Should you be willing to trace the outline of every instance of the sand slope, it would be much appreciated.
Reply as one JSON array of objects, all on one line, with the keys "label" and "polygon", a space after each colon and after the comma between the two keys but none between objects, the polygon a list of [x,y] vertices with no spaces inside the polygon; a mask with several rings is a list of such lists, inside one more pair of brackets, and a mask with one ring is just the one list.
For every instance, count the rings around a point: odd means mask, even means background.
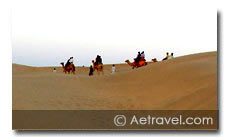
[{"label": "sand slope", "polygon": [[116,67],[118,72],[115,74],[111,74],[111,65],[104,66],[105,74],[104,76],[96,76],[89,77],[88,74],[89,69],[85,67],[78,67],[75,75],[65,75],[60,67],[57,68],[57,73],[52,72],[53,67],[31,67],[13,64],[13,109],[34,110],[48,110],[46,109],[56,110],[83,109],[81,110],[92,109],[108,109],[112,110],[123,109],[130,109],[135,110],[139,109],[152,110],[198,110],[196,109],[208,110],[217,109],[217,52],[209,52],[207,53],[202,53],[185,56],[162,62],[152,63],[144,67],[132,70],[131,67],[126,64],[117,64]]}]

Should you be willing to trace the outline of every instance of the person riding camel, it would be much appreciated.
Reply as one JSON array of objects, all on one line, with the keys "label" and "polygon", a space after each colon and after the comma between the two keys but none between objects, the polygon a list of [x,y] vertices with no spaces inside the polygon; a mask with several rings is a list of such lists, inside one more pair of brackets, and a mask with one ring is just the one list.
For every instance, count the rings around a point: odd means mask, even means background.
[{"label": "person riding camel", "polygon": [[97,55],[95,63],[96,65],[101,64],[102,64],[102,60],[101,56]]},{"label": "person riding camel", "polygon": [[141,53],[139,51],[138,54],[136,58],[135,57],[135,62],[136,66],[137,66],[141,58]]},{"label": "person riding camel", "polygon": [[140,59],[140,61],[145,61],[145,55],[144,51],[142,51]]},{"label": "person riding camel", "polygon": [[65,67],[70,66],[68,65],[73,64],[73,57],[70,57],[70,59],[68,59],[66,64]]},{"label": "person riding camel", "polygon": [[167,58],[169,59],[173,59],[174,57],[172,52],[171,55]]},{"label": "person riding camel", "polygon": [[102,64],[102,59],[100,55],[99,58],[99,64]]},{"label": "person riding camel", "polygon": [[167,57],[163,58],[163,61],[168,59],[169,55],[168,51],[166,54],[166,56]]},{"label": "person riding camel", "polygon": [[139,62],[141,57],[141,53],[139,51],[138,54],[136,58],[134,60],[137,65],[138,63]]},{"label": "person riding camel", "polygon": [[99,56],[98,54],[95,60],[95,63],[93,64],[97,65],[99,61],[97,60],[99,60]]},{"label": "person riding camel", "polygon": [[102,59],[101,56],[97,55],[96,59],[94,60],[92,60],[93,66],[93,71],[97,70],[98,74],[99,74],[101,71],[103,75],[104,74],[103,67]]}]

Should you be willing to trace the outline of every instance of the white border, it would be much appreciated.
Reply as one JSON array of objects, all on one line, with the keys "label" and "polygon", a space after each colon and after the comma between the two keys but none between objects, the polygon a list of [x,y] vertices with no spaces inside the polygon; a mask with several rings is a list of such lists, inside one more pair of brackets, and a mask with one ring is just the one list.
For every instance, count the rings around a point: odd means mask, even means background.
[{"label": "white border", "polygon": [[[225,122],[223,117],[224,115],[223,105],[224,99],[223,87],[225,75],[222,71],[224,68],[224,60],[225,56],[223,55],[224,51],[223,44],[224,35],[223,34],[224,30],[225,6],[225,0],[220,0],[214,1],[217,6],[218,11],[221,13],[221,44],[218,50],[220,54],[219,60],[220,62],[220,74],[219,72],[221,78],[219,82],[220,88],[219,100],[220,102],[220,118],[219,120],[220,124],[220,128],[218,132],[201,132],[187,131],[183,132],[179,131],[180,132],[169,131],[171,132],[165,131],[148,131],[150,132],[142,131],[120,132],[116,132],[98,131],[100,132],[92,131],[70,131],[66,132],[61,131],[55,132],[18,132],[12,131],[12,116],[11,112],[12,108],[12,90],[11,61],[12,57],[11,52],[10,21],[10,16],[11,0],[0,0],[0,61],[1,59],[0,68],[0,94],[1,100],[0,106],[1,110],[0,119],[0,132],[1,136],[34,136],[38,135],[45,136],[75,136],[73,135],[80,136],[112,136],[116,135],[121,136],[141,136],[139,135],[146,136],[185,136],[189,135],[193,136],[224,136],[224,124]],[[176,3],[173,4],[176,6]]]}]

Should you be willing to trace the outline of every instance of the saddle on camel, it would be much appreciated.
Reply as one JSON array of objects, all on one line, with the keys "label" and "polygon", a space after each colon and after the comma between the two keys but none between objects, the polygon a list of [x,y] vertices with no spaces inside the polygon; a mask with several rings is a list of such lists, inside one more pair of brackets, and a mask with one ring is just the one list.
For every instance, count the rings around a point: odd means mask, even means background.
[{"label": "saddle on camel", "polygon": [[141,57],[138,63],[136,63],[136,66],[139,67],[147,65],[147,63],[145,59],[143,58],[145,57]]},{"label": "saddle on camel", "polygon": [[103,68],[103,64],[102,63],[98,63],[93,60],[92,59],[93,67],[93,71],[98,70],[96,71],[101,71]]}]

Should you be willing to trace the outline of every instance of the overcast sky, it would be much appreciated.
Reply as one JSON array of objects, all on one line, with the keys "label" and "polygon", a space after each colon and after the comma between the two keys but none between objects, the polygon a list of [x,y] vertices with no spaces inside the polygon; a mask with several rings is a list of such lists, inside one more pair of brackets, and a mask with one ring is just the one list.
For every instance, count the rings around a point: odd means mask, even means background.
[{"label": "overcast sky", "polygon": [[104,64],[122,63],[127,59],[132,60],[136,55],[138,51],[145,51],[147,60],[154,58],[160,60],[164,57],[166,52],[173,52],[175,56],[180,56],[195,53],[217,50],[217,12],[213,5],[204,1],[188,1],[184,2],[180,0],[163,1],[159,0],[155,1],[133,0],[58,0],[22,0],[18,1],[14,1],[12,11],[12,35],[13,63],[35,66],[58,66],[60,62],[65,61],[72,55],[74,58],[75,65],[90,65],[92,60],[98,54],[102,56]]}]

